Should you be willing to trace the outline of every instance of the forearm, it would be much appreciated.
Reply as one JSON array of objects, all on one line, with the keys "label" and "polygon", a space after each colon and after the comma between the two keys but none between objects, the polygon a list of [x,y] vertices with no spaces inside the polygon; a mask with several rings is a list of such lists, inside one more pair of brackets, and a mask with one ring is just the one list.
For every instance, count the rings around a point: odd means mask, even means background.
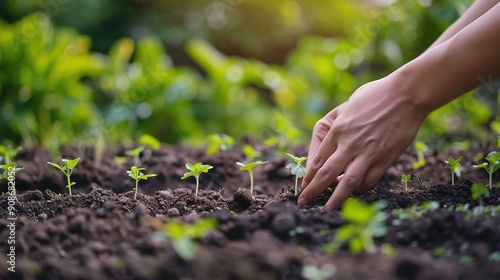
[{"label": "forearm", "polygon": [[500,2],[499,0],[479,0],[474,2],[460,18],[456,21],[444,32],[442,34],[429,48],[430,49],[446,41],[452,37],[465,27],[478,18],[484,14],[493,7]]},{"label": "forearm", "polygon": [[498,77],[500,73],[500,5],[499,3],[487,12],[461,30],[445,42],[429,50],[417,58],[397,70],[389,76],[406,98],[408,102],[412,102],[416,108],[427,114],[463,94],[477,87],[480,82],[479,77]]}]

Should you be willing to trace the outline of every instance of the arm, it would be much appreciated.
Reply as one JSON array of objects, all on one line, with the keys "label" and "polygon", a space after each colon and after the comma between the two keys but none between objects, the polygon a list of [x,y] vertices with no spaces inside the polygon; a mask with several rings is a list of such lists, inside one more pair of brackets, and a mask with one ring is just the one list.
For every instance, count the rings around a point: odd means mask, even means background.
[{"label": "arm", "polygon": [[303,191],[298,200],[299,205],[306,205],[320,195],[340,174],[344,174],[331,197],[325,206],[330,209],[336,209],[351,195],[365,192],[373,187],[387,169],[402,153],[410,145],[427,114],[480,84],[477,77],[500,76],[500,68],[500,3],[492,8],[448,39],[397,70],[385,78],[367,84],[361,87],[351,96],[347,102],[334,109],[318,122],[314,128],[307,165],[308,173],[303,181]]}]

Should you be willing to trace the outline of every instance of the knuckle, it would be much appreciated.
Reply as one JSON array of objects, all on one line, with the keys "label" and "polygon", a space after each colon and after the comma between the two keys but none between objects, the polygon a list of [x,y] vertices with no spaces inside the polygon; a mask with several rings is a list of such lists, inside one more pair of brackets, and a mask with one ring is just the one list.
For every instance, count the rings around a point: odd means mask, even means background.
[{"label": "knuckle", "polygon": [[350,175],[347,175],[343,177],[342,180],[344,182],[344,186],[352,190],[356,188],[360,183],[361,180],[358,177]]},{"label": "knuckle", "polygon": [[315,124],[313,130],[316,132],[324,133],[326,134],[330,129],[330,125],[327,120],[323,119],[319,119]]},{"label": "knuckle", "polygon": [[323,157],[319,154],[317,154],[312,158],[311,163],[311,169],[316,170],[320,168],[324,163],[325,161]]},{"label": "knuckle", "polygon": [[324,180],[328,179],[329,177],[330,175],[331,177],[332,172],[331,168],[327,166],[324,166],[319,169],[318,170],[317,174],[320,178],[324,178]]}]

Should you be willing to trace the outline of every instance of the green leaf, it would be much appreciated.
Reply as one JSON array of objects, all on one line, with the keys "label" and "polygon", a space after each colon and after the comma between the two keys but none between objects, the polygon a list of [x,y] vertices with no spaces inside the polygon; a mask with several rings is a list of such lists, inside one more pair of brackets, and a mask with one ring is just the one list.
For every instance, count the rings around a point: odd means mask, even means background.
[{"label": "green leaf", "polygon": [[51,162],[47,162],[47,163],[56,168],[64,172],[65,170],[64,171],[63,166],[61,166],[58,164]]},{"label": "green leaf", "polygon": [[144,150],[144,146],[140,146],[134,149],[124,151],[126,155],[131,156],[139,156],[142,151]]},{"label": "green leaf", "polygon": [[195,163],[197,164],[186,163],[186,169],[190,170],[187,172],[181,177],[181,179],[185,179],[192,176],[197,177],[202,173],[208,173],[211,168],[212,170],[213,166],[209,165],[205,165],[201,162]]},{"label": "green leaf", "polygon": [[288,156],[297,164],[302,164],[306,159],[307,161],[307,157],[297,157],[293,155],[288,153],[283,153]]},{"label": "green leaf", "polygon": [[79,162],[80,160],[80,158],[77,158],[73,159],[62,159],[62,160],[66,167],[71,168],[69,169],[74,169]]},{"label": "green leaf", "polygon": [[402,175],[402,180],[403,182],[407,182],[411,180],[411,174],[406,174],[408,175]]},{"label": "green leaf", "polygon": [[153,136],[148,134],[143,134],[139,139],[139,143],[143,145],[147,146],[154,150],[159,150],[161,146],[161,144],[159,140]]},{"label": "green leaf", "polygon": [[252,146],[248,144],[244,144],[242,148],[242,151],[245,156],[247,161],[250,161],[256,158],[258,158],[262,156],[262,152],[258,151]]},{"label": "green leaf", "polygon": [[268,161],[256,161],[254,162],[247,163],[245,164],[240,162],[236,162],[236,164],[240,166],[240,170],[252,171],[256,166],[261,165],[268,163]]},{"label": "green leaf", "polygon": [[299,178],[300,178],[304,177],[307,173],[305,167],[300,164],[294,163],[290,163],[285,167],[291,169],[291,174],[296,176]]},{"label": "green leaf", "polygon": [[484,197],[489,197],[490,193],[488,188],[487,188],[485,184],[475,183],[472,186],[471,191],[471,195],[474,200],[477,200]]},{"label": "green leaf", "polygon": [[375,217],[378,211],[375,204],[368,205],[364,203],[359,200],[353,198],[349,198],[342,206],[342,215],[343,219],[349,222],[360,224],[365,224]]},{"label": "green leaf", "polygon": [[196,243],[192,240],[190,238],[184,237],[173,241],[173,245],[174,249],[179,256],[183,259],[187,261],[194,259],[196,252]]}]

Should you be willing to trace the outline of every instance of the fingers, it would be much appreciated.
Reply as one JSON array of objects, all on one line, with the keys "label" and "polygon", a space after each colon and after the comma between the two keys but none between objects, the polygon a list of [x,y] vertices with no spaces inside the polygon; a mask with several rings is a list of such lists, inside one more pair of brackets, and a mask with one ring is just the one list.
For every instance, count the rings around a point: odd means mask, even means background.
[{"label": "fingers", "polygon": [[313,130],[311,142],[308,153],[308,159],[306,163],[306,169],[310,167],[311,160],[316,154],[320,146],[324,139],[327,135],[330,129],[332,123],[336,118],[338,114],[338,107],[331,111],[323,118],[318,121],[315,125]]}]

